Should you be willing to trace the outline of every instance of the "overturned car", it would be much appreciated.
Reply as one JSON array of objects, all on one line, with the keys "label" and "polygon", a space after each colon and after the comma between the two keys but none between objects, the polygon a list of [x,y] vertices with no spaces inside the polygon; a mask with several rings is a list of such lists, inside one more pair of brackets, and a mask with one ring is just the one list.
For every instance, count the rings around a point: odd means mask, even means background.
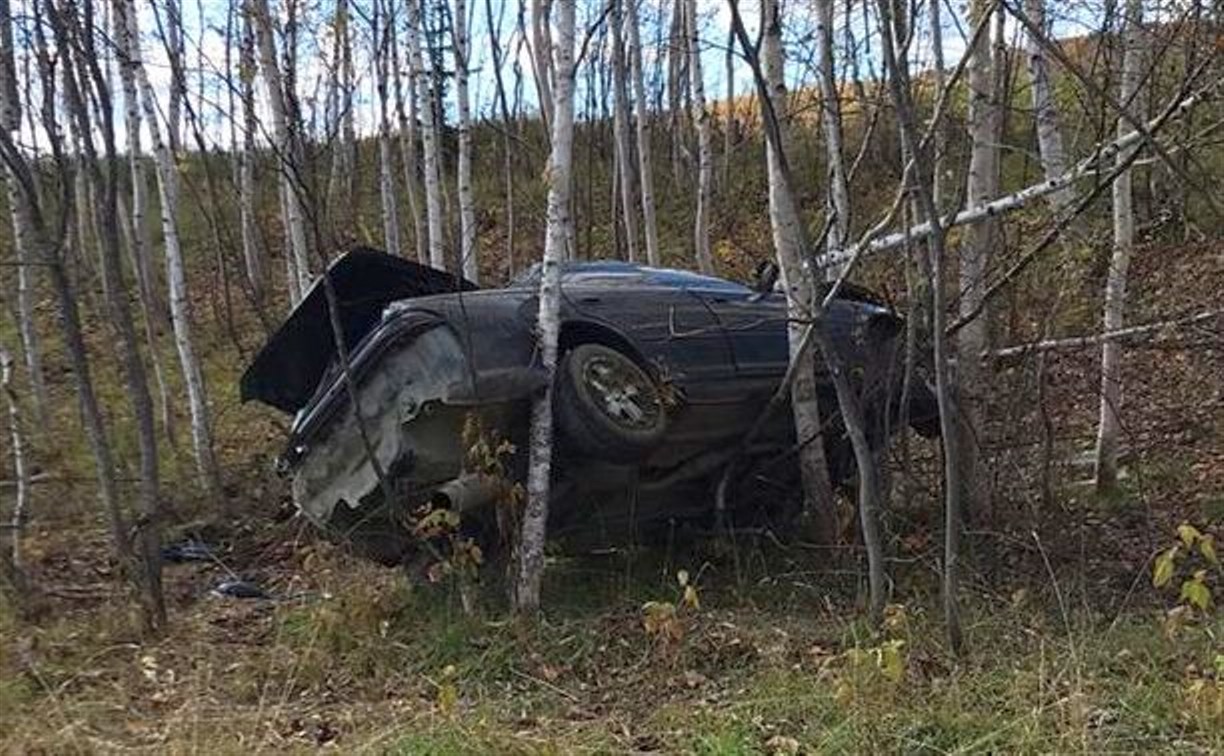
[{"label": "overturned car", "polygon": [[[327,271],[337,312],[320,279],[241,376],[241,396],[295,415],[287,445],[278,459],[300,511],[315,524],[350,541],[361,554],[386,564],[407,562],[417,542],[407,522],[424,506],[447,506],[473,531],[495,528],[498,499],[507,490],[471,460],[471,427],[508,442],[507,478],[523,474],[531,401],[545,386],[536,337],[539,273],[532,270],[502,289],[481,289],[448,274],[369,249],[353,249]],[[562,269],[561,352],[553,395],[557,438],[549,532],[615,540],[631,529],[645,535],[663,523],[709,523],[714,515],[714,488],[722,478],[733,482],[725,514],[738,522],[783,526],[800,511],[797,447],[815,439],[796,439],[789,411],[777,411],[758,424],[788,365],[787,313],[784,295],[709,276],[619,262],[567,263]],[[848,287],[822,321],[864,400],[872,444],[880,447],[901,417],[927,436],[937,431],[935,400],[923,382],[915,382],[901,408],[901,319],[868,292]],[[833,388],[818,368],[826,427],[822,438],[835,484],[853,476],[853,454],[836,418]],[[760,426],[746,449],[741,442],[753,424]],[[336,334],[342,335],[346,359],[341,359]]]}]

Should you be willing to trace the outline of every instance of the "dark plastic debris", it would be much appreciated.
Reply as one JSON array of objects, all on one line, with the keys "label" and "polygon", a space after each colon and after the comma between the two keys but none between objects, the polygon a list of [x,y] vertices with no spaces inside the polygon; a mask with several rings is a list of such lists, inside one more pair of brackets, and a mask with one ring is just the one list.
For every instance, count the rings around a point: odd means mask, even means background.
[{"label": "dark plastic debris", "polygon": [[175,563],[198,562],[213,562],[216,558],[216,552],[213,547],[201,541],[192,539],[166,545],[161,552],[163,561]]}]

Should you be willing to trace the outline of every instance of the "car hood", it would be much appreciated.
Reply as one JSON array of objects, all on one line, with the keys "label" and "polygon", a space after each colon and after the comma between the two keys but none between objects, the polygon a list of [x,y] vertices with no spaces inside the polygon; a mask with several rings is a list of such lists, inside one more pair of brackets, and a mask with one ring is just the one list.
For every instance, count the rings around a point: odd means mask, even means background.
[{"label": "car hood", "polygon": [[[324,283],[321,276],[277,331],[272,335],[241,377],[240,388],[242,401],[256,400],[288,413],[295,413],[307,404],[336,352]],[[339,320],[347,348],[351,349],[380,322],[384,308],[391,302],[429,295],[474,290],[478,287],[463,278],[365,247],[356,247],[330,264],[325,274],[331,281],[339,306]]]}]

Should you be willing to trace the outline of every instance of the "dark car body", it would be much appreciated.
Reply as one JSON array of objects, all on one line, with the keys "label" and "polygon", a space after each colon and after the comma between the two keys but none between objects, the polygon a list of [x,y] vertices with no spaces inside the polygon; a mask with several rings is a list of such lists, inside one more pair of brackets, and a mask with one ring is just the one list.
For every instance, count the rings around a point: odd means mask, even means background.
[{"label": "dark car body", "polygon": [[[333,323],[320,280],[241,378],[242,395],[296,415],[280,467],[291,477],[295,504],[316,524],[360,540],[368,554],[384,562],[401,561],[412,547],[400,523],[404,513],[439,496],[469,518],[487,517],[497,491],[472,467],[463,429],[474,414],[485,427],[523,447],[531,399],[546,385],[535,334],[539,275],[533,271],[501,289],[479,289],[447,274],[364,248],[341,257],[328,271],[339,310]],[[561,351],[593,342],[627,356],[667,392],[666,438],[634,464],[585,456],[560,437],[552,518],[558,527],[603,528],[632,519],[639,528],[653,520],[706,516],[712,508],[711,488],[779,386],[788,364],[787,308],[784,296],[709,276],[619,262],[567,263],[562,270]],[[887,307],[854,288],[833,303],[822,322],[865,400],[878,446],[895,414],[901,381],[897,343],[903,322]],[[751,451],[756,459],[772,459],[777,481],[792,493],[796,487],[795,440],[789,411],[779,411],[766,423]],[[817,373],[824,411],[834,421],[824,440],[835,482],[852,475],[851,450],[837,427],[832,388],[822,367]],[[930,422],[935,402],[923,384],[917,383],[909,406],[911,419]],[[348,373],[361,407],[358,423],[333,338],[336,325],[343,332],[348,354]],[[384,501],[378,470],[395,489],[394,502]]]}]

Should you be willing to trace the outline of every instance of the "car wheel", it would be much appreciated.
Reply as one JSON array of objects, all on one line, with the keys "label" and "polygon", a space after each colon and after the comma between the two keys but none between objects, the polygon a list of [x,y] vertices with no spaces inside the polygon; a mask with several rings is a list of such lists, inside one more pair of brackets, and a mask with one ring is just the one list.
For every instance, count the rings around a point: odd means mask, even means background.
[{"label": "car wheel", "polygon": [[624,353],[599,344],[581,344],[567,353],[559,366],[554,407],[557,425],[568,444],[582,455],[613,462],[628,463],[640,460],[656,447],[663,437],[667,421],[662,392],[651,376]]}]

